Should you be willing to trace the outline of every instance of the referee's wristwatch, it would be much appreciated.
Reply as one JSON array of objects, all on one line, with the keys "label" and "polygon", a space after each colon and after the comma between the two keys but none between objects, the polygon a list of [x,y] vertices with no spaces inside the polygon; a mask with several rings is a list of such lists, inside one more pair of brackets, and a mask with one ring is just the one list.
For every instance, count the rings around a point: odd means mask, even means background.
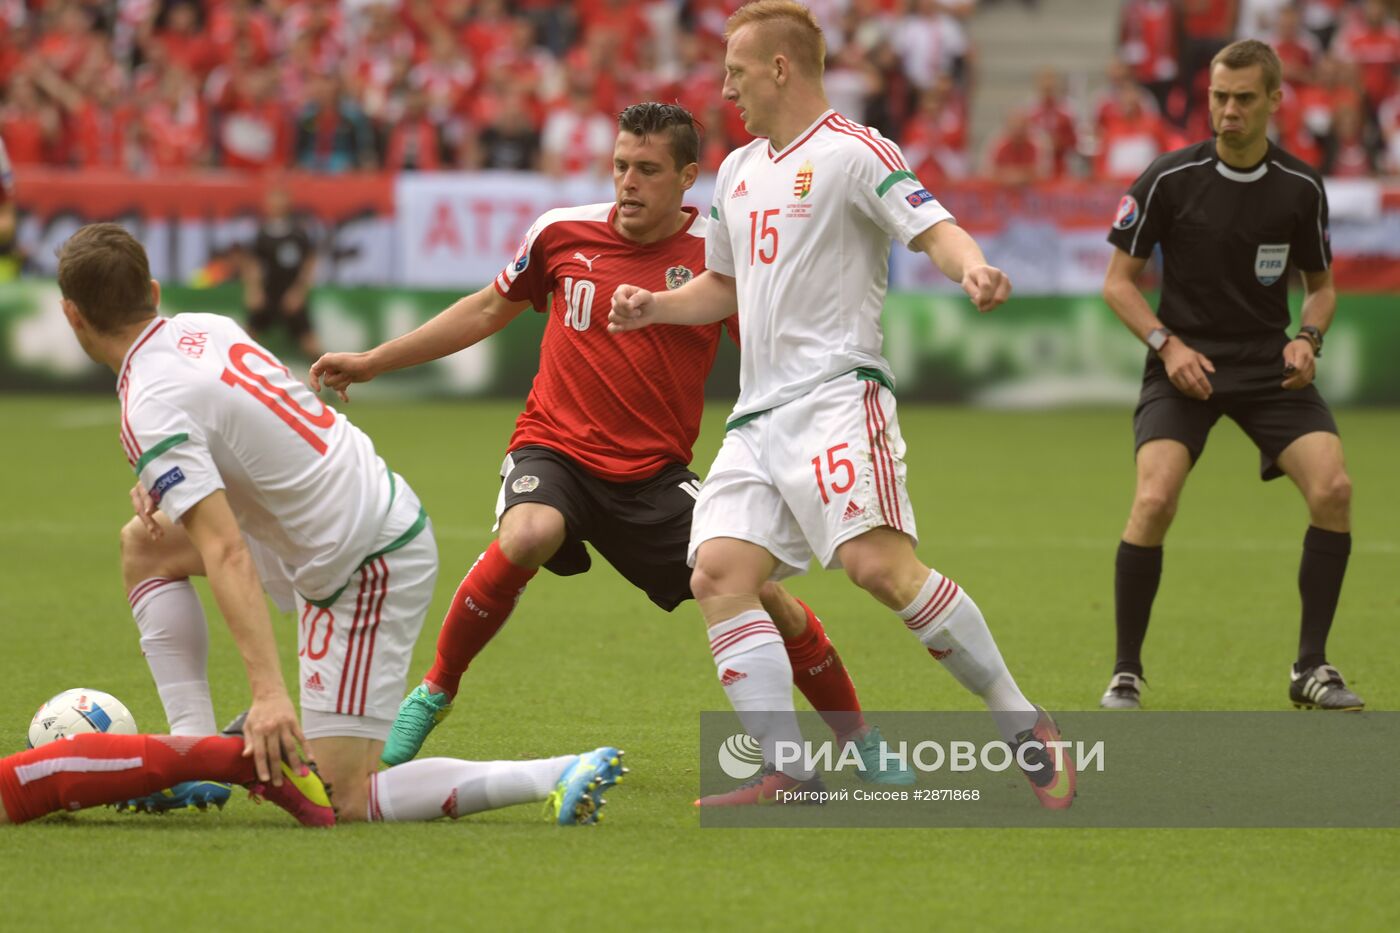
[{"label": "referee's wristwatch", "polygon": [[1311,325],[1303,325],[1299,330],[1293,340],[1305,339],[1311,344],[1315,358],[1319,358],[1322,354],[1323,336],[1321,331],[1318,327]]},{"label": "referee's wristwatch", "polygon": [[1155,352],[1160,353],[1166,344],[1168,339],[1173,336],[1172,332],[1165,327],[1157,327],[1149,332],[1146,337],[1146,342],[1150,349]]}]

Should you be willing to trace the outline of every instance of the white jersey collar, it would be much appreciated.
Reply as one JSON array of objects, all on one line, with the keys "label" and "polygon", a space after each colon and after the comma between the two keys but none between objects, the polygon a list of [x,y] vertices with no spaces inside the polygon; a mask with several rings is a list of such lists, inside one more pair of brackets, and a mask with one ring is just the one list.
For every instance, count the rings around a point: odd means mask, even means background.
[{"label": "white jersey collar", "polygon": [[1256,181],[1264,176],[1267,171],[1267,159],[1252,170],[1246,172],[1235,169],[1217,158],[1216,167],[1217,172],[1229,180],[1245,183]]},{"label": "white jersey collar", "polygon": [[775,150],[770,140],[767,146],[768,155],[772,161],[779,161],[792,151],[799,147],[830,117],[835,114],[835,110],[830,108],[825,111],[811,124],[797,135],[792,142],[780,152]]},{"label": "white jersey collar", "polygon": [[117,390],[119,394],[125,382],[132,357],[146,344],[156,331],[167,323],[168,318],[157,315],[144,329],[125,354],[119,373],[117,383]]}]

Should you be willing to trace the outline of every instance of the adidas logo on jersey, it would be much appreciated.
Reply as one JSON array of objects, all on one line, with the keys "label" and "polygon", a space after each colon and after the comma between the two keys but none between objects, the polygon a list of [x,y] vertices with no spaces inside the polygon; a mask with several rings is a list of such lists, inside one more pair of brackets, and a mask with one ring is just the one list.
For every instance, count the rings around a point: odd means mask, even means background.
[{"label": "adidas logo on jersey", "polygon": [[313,672],[311,676],[307,678],[304,685],[307,690],[322,692],[325,689],[321,678],[319,672]]},{"label": "adidas logo on jersey", "polygon": [[864,515],[865,511],[863,507],[858,504],[853,500],[850,500],[842,516],[841,522],[849,522]]},{"label": "adidas logo on jersey", "polygon": [[727,668],[723,671],[720,679],[722,686],[728,687],[747,677],[747,674]]},{"label": "adidas logo on jersey", "polygon": [[747,196],[748,192],[745,181],[741,180],[738,185],[731,194],[731,199]]}]

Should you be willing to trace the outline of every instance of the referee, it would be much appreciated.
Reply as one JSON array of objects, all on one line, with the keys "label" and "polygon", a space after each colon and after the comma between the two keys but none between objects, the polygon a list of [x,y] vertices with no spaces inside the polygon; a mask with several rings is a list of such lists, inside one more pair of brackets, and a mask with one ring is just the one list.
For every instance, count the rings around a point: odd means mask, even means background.
[{"label": "referee", "polygon": [[[1102,294],[1117,316],[1150,347],[1134,421],[1137,489],[1115,562],[1117,657],[1114,673],[1100,706],[1138,709],[1143,678],[1141,651],[1162,569],[1163,544],[1188,473],[1204,449],[1210,430],[1223,414],[1236,422],[1260,450],[1263,481],[1286,474],[1301,490],[1310,513],[1299,574],[1302,609],[1298,658],[1291,671],[1289,697],[1296,707],[1358,711],[1364,704],[1327,660],[1326,647],[1351,547],[1349,508],[1351,491],[1335,420],[1313,383],[1316,363],[1335,309],[1325,192],[1317,172],[1267,140],[1266,128],[1281,99],[1281,62],[1268,44],[1249,39],[1224,47],[1211,62],[1209,107],[1216,138],[1166,154],[1149,167],[1121,201],[1109,240],[1114,247]],[[1163,253],[1163,284],[1156,315],[1135,282],[1158,244]],[[1305,288],[1300,329],[1288,336],[1287,269],[1298,268]]]}]

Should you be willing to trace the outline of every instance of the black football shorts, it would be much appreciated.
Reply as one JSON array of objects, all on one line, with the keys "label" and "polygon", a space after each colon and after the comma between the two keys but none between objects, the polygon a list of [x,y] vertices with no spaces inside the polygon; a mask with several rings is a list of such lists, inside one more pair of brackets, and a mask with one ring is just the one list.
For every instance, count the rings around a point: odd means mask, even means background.
[{"label": "black football shorts", "polygon": [[1134,415],[1135,450],[1153,439],[1174,439],[1188,447],[1193,463],[1202,455],[1211,428],[1222,415],[1233,419],[1260,450],[1260,479],[1271,480],[1283,475],[1276,458],[1296,439],[1312,432],[1340,433],[1332,413],[1314,384],[1296,391],[1280,387],[1284,379],[1282,353],[1288,337],[1281,334],[1274,338],[1253,341],[1226,351],[1213,347],[1201,349],[1216,367],[1216,374],[1207,374],[1212,384],[1212,396],[1204,401],[1188,397],[1171,384],[1162,361],[1153,352],[1148,355],[1139,402]]},{"label": "black football shorts", "polygon": [[595,477],[566,455],[544,446],[528,445],[512,451],[505,465],[498,517],[514,505],[530,502],[548,504],[562,513],[566,523],[566,540],[544,568],[564,577],[588,571],[592,560],[583,542],[587,542],[623,576],[667,612],[692,596],[687,555],[693,509],[700,479],[682,464],[671,464],[647,479],[634,482],[611,482]]}]

